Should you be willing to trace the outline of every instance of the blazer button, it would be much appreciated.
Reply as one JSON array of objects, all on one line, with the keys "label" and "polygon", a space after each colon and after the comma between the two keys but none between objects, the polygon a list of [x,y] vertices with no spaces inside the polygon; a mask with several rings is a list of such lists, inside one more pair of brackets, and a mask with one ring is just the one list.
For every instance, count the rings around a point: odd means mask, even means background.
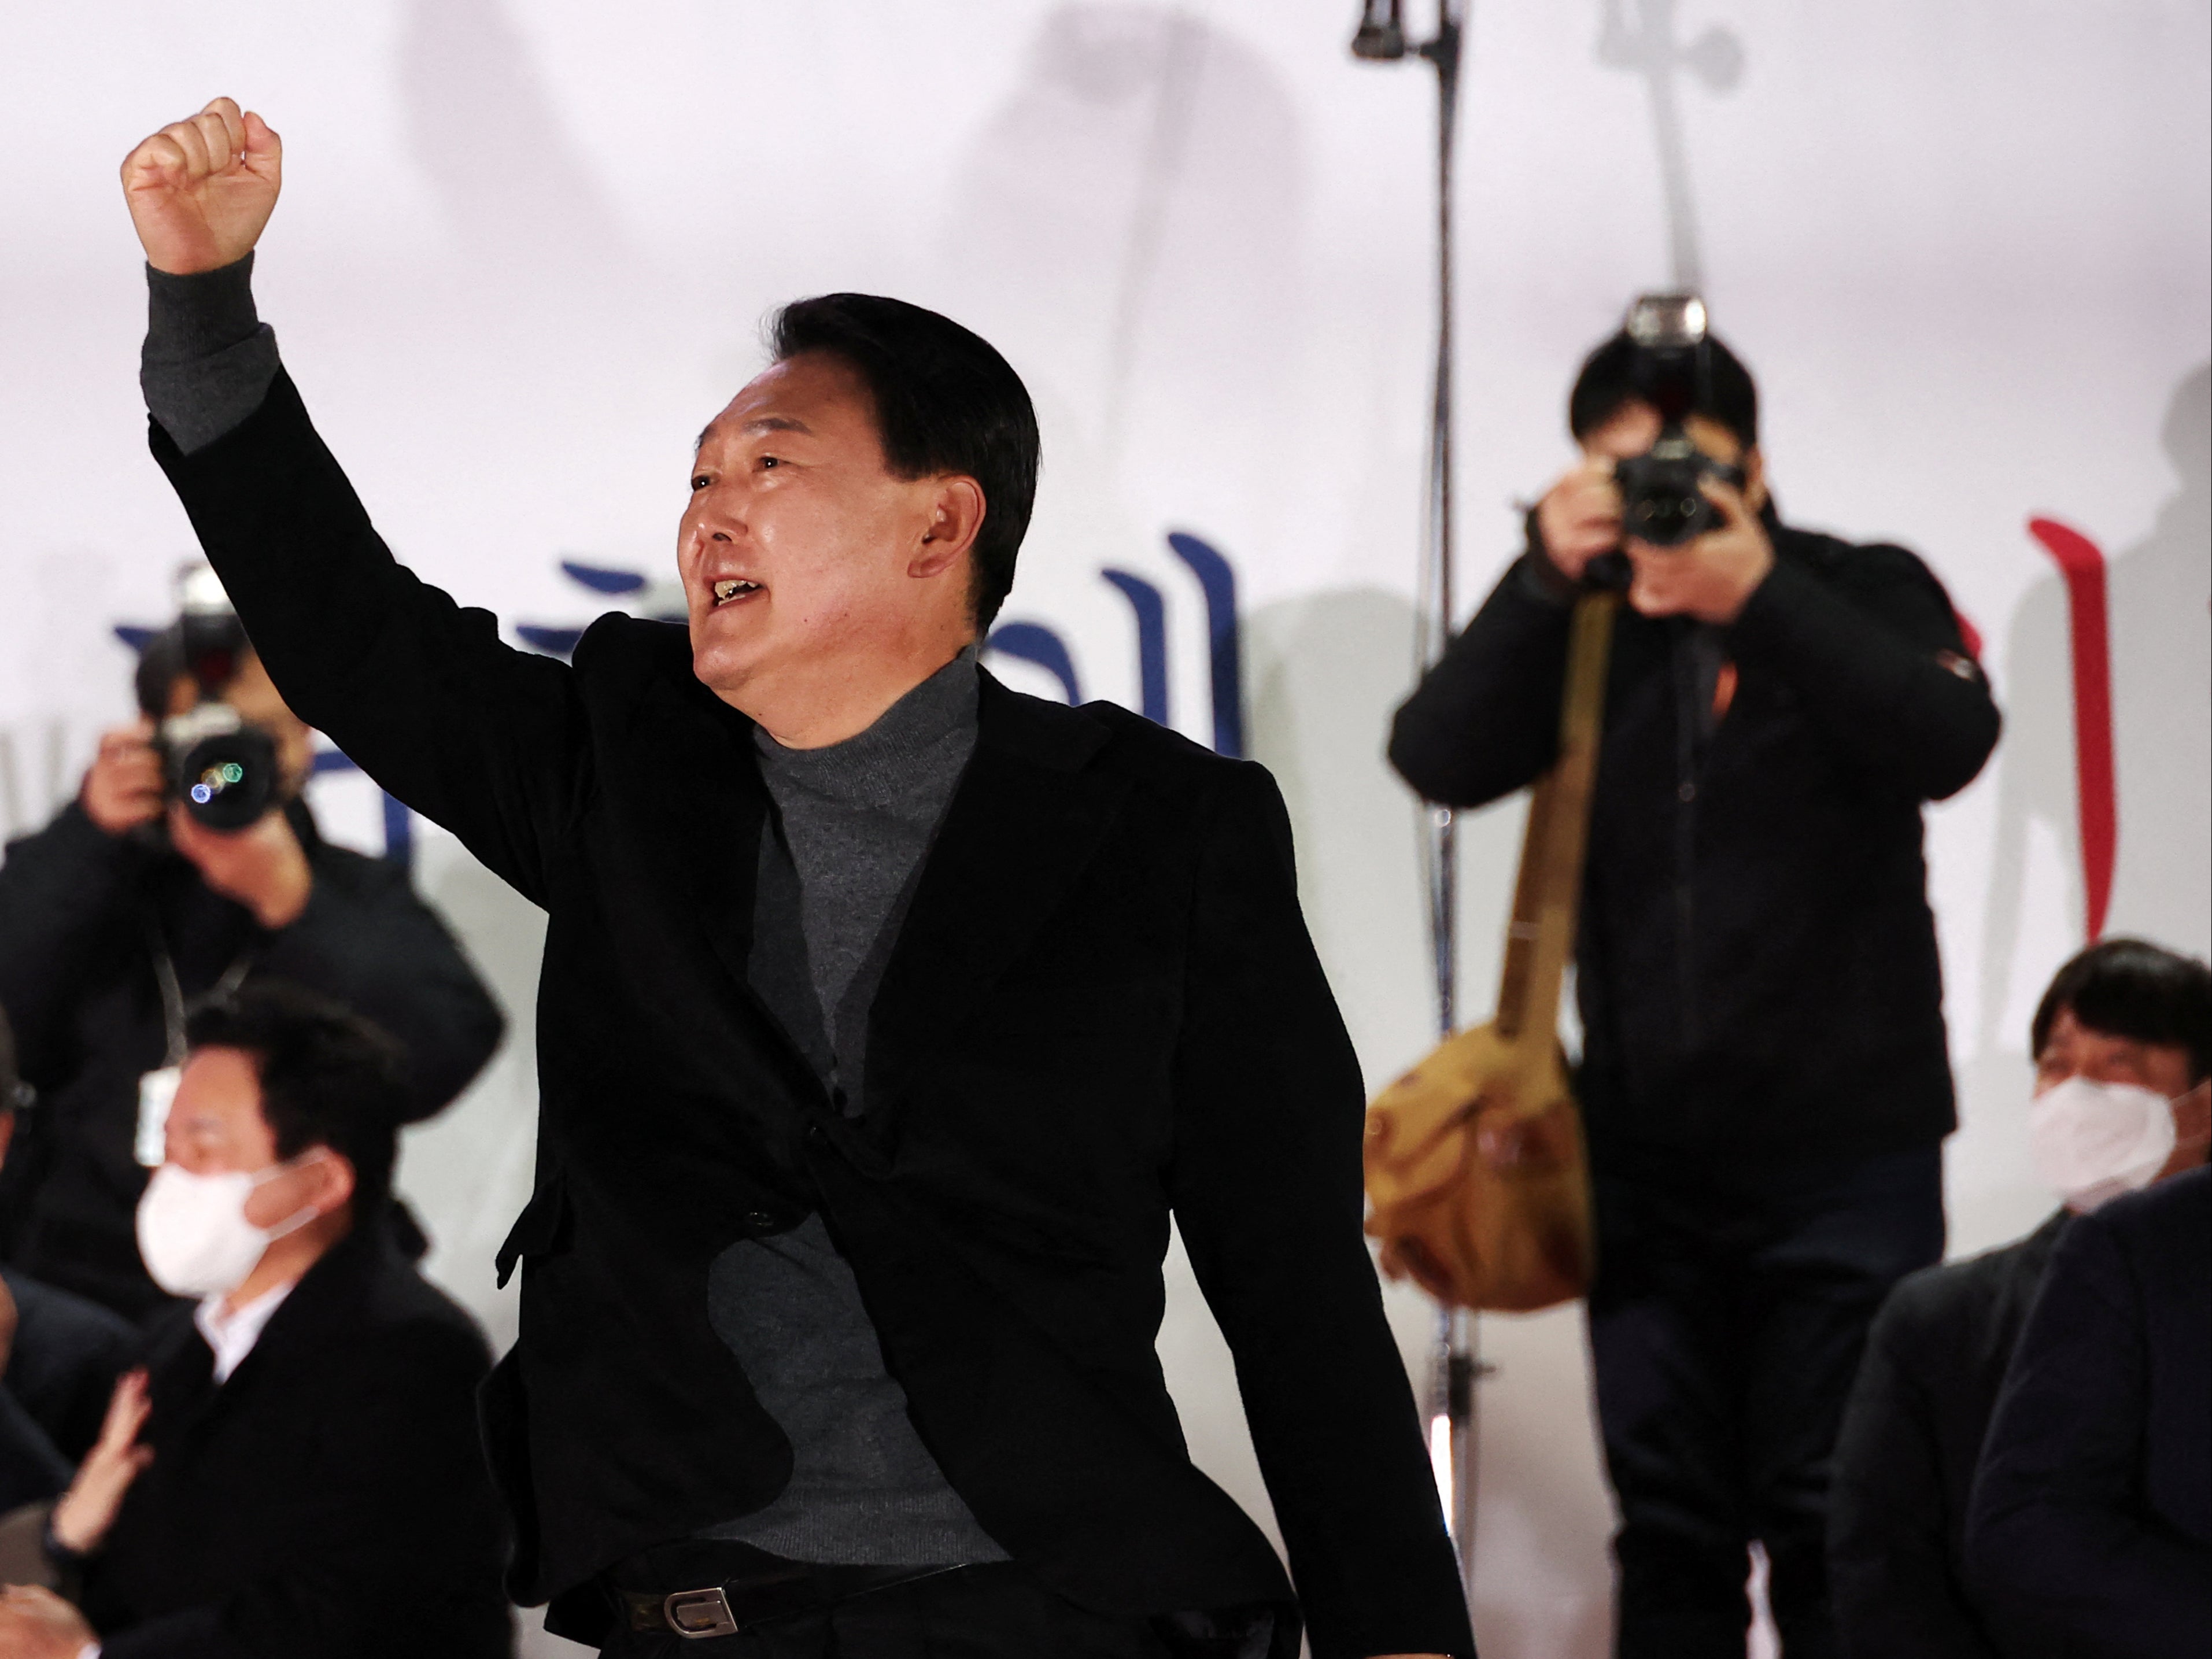
[{"label": "blazer button", "polygon": [[744,1220],[748,1227],[764,1231],[773,1229],[775,1224],[776,1218],[767,1212],[757,1210],[745,1214]]}]

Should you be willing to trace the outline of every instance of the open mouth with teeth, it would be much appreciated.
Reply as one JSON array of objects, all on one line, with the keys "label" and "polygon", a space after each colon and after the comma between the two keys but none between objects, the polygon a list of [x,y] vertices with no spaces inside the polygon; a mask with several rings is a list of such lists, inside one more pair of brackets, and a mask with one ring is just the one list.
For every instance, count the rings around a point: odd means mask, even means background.
[{"label": "open mouth with teeth", "polygon": [[718,608],[763,591],[760,584],[745,579],[724,578],[715,580],[711,586],[714,608]]}]

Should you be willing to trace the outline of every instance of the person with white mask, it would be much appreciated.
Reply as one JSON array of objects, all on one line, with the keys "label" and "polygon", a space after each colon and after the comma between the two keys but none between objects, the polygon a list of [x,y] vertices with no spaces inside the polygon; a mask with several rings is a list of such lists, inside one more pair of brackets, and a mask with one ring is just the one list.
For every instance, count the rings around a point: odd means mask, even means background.
[{"label": "person with white mask", "polygon": [[2142,939],[2112,939],[2088,946],[2061,968],[2039,1005],[2030,1029],[2036,1076],[2027,1115],[2031,1154],[2039,1176],[2061,1198],[2061,1207],[2026,1238],[1973,1258],[1925,1270],[1902,1281],[1875,1319],[1836,1451],[1830,1540],[1831,1577],[1844,1655],[1900,1659],[2034,1659],[2075,1652],[2056,1626],[1991,1599],[1966,1571],[1968,1499],[2008,1370],[2057,1246],[2075,1219],[2127,1193],[2203,1166],[2212,1143],[2212,967]]},{"label": "person with white mask", "polygon": [[506,1539],[474,1426],[474,1391],[490,1365],[483,1336],[464,1310],[420,1278],[392,1236],[390,1193],[404,1074],[393,1042],[336,1004],[283,982],[264,982],[192,1016],[188,1056],[166,1127],[166,1156],[140,1202],[136,1224],[148,1272],[171,1295],[195,1299],[153,1329],[147,1364],[118,1383],[102,1436],[52,1512],[46,1542],[62,1592],[16,1587],[0,1594],[0,1659],[183,1659],[185,1655],[319,1658],[404,1653],[485,1659],[510,1651],[512,1630],[499,1583]]}]

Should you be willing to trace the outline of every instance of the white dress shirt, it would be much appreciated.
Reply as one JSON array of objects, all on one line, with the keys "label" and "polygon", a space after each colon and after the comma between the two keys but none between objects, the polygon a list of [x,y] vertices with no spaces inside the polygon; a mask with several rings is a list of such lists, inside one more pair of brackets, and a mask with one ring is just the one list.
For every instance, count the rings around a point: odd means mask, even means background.
[{"label": "white dress shirt", "polygon": [[298,1281],[293,1280],[278,1285],[227,1314],[222,1310],[226,1297],[222,1293],[204,1298],[194,1313],[195,1324],[214,1353],[213,1376],[216,1383],[225,1383],[253,1348],[267,1322]]}]

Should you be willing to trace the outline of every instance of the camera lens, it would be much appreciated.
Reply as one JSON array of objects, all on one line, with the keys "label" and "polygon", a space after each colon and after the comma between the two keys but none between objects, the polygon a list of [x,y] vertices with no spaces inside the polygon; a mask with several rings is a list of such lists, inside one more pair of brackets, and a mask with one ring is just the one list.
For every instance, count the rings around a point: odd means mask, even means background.
[{"label": "camera lens", "polygon": [[265,734],[248,726],[234,732],[206,738],[185,750],[176,764],[174,781],[177,794],[193,817],[212,830],[237,830],[256,822],[268,809],[276,795],[276,769],[273,744]]}]

